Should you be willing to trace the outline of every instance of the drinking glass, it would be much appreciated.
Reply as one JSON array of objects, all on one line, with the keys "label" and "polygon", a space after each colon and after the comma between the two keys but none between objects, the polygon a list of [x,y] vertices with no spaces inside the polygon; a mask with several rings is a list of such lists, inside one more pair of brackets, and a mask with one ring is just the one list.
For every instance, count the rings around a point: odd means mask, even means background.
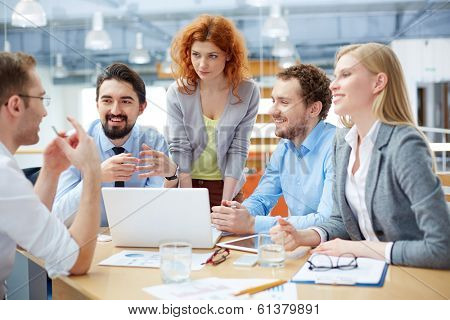
[{"label": "drinking glass", "polygon": [[191,244],[184,242],[170,242],[161,244],[159,248],[160,256],[160,268],[162,279],[164,283],[178,283],[183,282],[189,280],[191,268],[192,252],[192,248]]},{"label": "drinking glass", "polygon": [[269,234],[258,234],[258,264],[262,267],[284,267],[285,257],[284,242],[284,238],[280,236],[277,240],[277,242],[274,242]]}]

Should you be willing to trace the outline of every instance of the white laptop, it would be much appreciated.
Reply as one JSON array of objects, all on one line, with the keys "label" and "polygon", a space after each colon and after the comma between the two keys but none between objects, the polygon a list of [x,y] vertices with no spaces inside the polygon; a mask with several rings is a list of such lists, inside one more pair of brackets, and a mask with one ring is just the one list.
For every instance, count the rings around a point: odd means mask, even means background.
[{"label": "white laptop", "polygon": [[158,247],[161,243],[169,241],[182,241],[189,242],[193,248],[213,248],[222,233],[211,226],[210,209],[208,190],[203,188],[102,188],[102,192],[109,226],[114,246],[126,247]]}]

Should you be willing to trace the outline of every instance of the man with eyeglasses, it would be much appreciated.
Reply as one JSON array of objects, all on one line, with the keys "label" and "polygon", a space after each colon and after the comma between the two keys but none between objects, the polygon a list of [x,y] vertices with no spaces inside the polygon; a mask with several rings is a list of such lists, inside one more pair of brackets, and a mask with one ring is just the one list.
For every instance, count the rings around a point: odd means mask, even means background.
[{"label": "man with eyeglasses", "polygon": [[[87,272],[91,263],[95,247],[100,217],[100,164],[94,142],[74,119],[69,119],[76,132],[68,138],[57,137],[44,149],[42,170],[34,187],[25,177],[13,156],[19,146],[35,144],[39,141],[38,131],[41,120],[48,114],[43,106],[49,102],[46,96],[39,77],[35,69],[36,62],[34,58],[24,53],[16,53],[0,52],[0,235],[0,299],[4,299],[6,292],[5,280],[11,272],[14,262],[16,246],[20,246],[35,256],[44,260],[46,269],[50,277],[69,274],[83,274]],[[83,188],[78,212],[70,229],[66,228],[54,215],[50,213],[60,173],[68,168],[70,164],[76,166],[83,174],[85,181]]]},{"label": "man with eyeglasses", "polygon": [[273,105],[270,112],[276,127],[275,135],[282,138],[273,154],[257,187],[253,194],[241,204],[234,201],[223,201],[222,206],[212,207],[212,221],[218,230],[240,234],[247,234],[267,232],[277,223],[276,217],[268,216],[271,210],[276,204],[282,194],[289,209],[290,216],[288,220],[297,228],[306,228],[320,224],[330,217],[332,209],[332,188],[334,172],[331,159],[333,138],[335,133],[335,126],[324,122],[331,105],[331,92],[329,88],[329,81],[325,73],[315,66],[302,64],[285,69],[278,74],[272,93]]},{"label": "man with eyeglasses", "polygon": [[[163,136],[156,130],[152,128],[145,128],[136,124],[137,119],[144,111],[147,105],[146,98],[146,91],[144,82],[138,74],[123,63],[114,63],[104,69],[97,79],[96,99],[99,118],[92,123],[88,130],[88,134],[94,138],[102,162],[101,167],[102,187],[163,187],[164,178],[160,176],[154,176],[154,172],[145,169],[143,165],[147,152],[154,152],[158,155],[168,155],[168,146]],[[72,166],[61,175],[55,200],[54,213],[69,226],[78,208],[83,180],[81,173],[77,168]],[[103,200],[101,202],[102,219],[101,226],[108,226]]]},{"label": "man with eyeglasses", "polygon": [[39,99],[41,100],[44,107],[49,107],[51,100],[51,99],[48,95],[40,96],[32,96],[23,94],[19,94],[17,95],[23,98],[32,98]]}]

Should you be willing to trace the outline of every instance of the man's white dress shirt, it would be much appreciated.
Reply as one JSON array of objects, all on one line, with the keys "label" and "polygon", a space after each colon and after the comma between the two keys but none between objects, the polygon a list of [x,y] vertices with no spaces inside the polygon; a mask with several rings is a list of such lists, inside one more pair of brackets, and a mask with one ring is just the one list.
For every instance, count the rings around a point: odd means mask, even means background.
[{"label": "man's white dress shirt", "polygon": [[51,214],[45,205],[41,202],[32,185],[26,178],[8,149],[0,142],[0,300],[6,293],[5,281],[11,272],[14,262],[16,245],[18,245],[37,257],[45,260],[45,267],[50,277],[61,275],[67,275],[69,270],[73,267],[78,257],[79,247],[66,228],[55,216]]}]

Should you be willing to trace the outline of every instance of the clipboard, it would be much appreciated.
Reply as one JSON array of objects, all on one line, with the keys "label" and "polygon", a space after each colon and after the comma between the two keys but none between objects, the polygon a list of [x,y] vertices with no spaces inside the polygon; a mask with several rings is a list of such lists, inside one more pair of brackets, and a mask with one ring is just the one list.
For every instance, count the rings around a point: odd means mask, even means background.
[{"label": "clipboard", "polygon": [[378,260],[366,258],[358,258],[358,268],[350,270],[345,270],[345,271],[333,269],[328,271],[310,271],[307,263],[296,273],[291,281],[295,283],[308,284],[335,285],[357,286],[366,287],[383,287],[388,269],[388,265],[386,262]]}]

